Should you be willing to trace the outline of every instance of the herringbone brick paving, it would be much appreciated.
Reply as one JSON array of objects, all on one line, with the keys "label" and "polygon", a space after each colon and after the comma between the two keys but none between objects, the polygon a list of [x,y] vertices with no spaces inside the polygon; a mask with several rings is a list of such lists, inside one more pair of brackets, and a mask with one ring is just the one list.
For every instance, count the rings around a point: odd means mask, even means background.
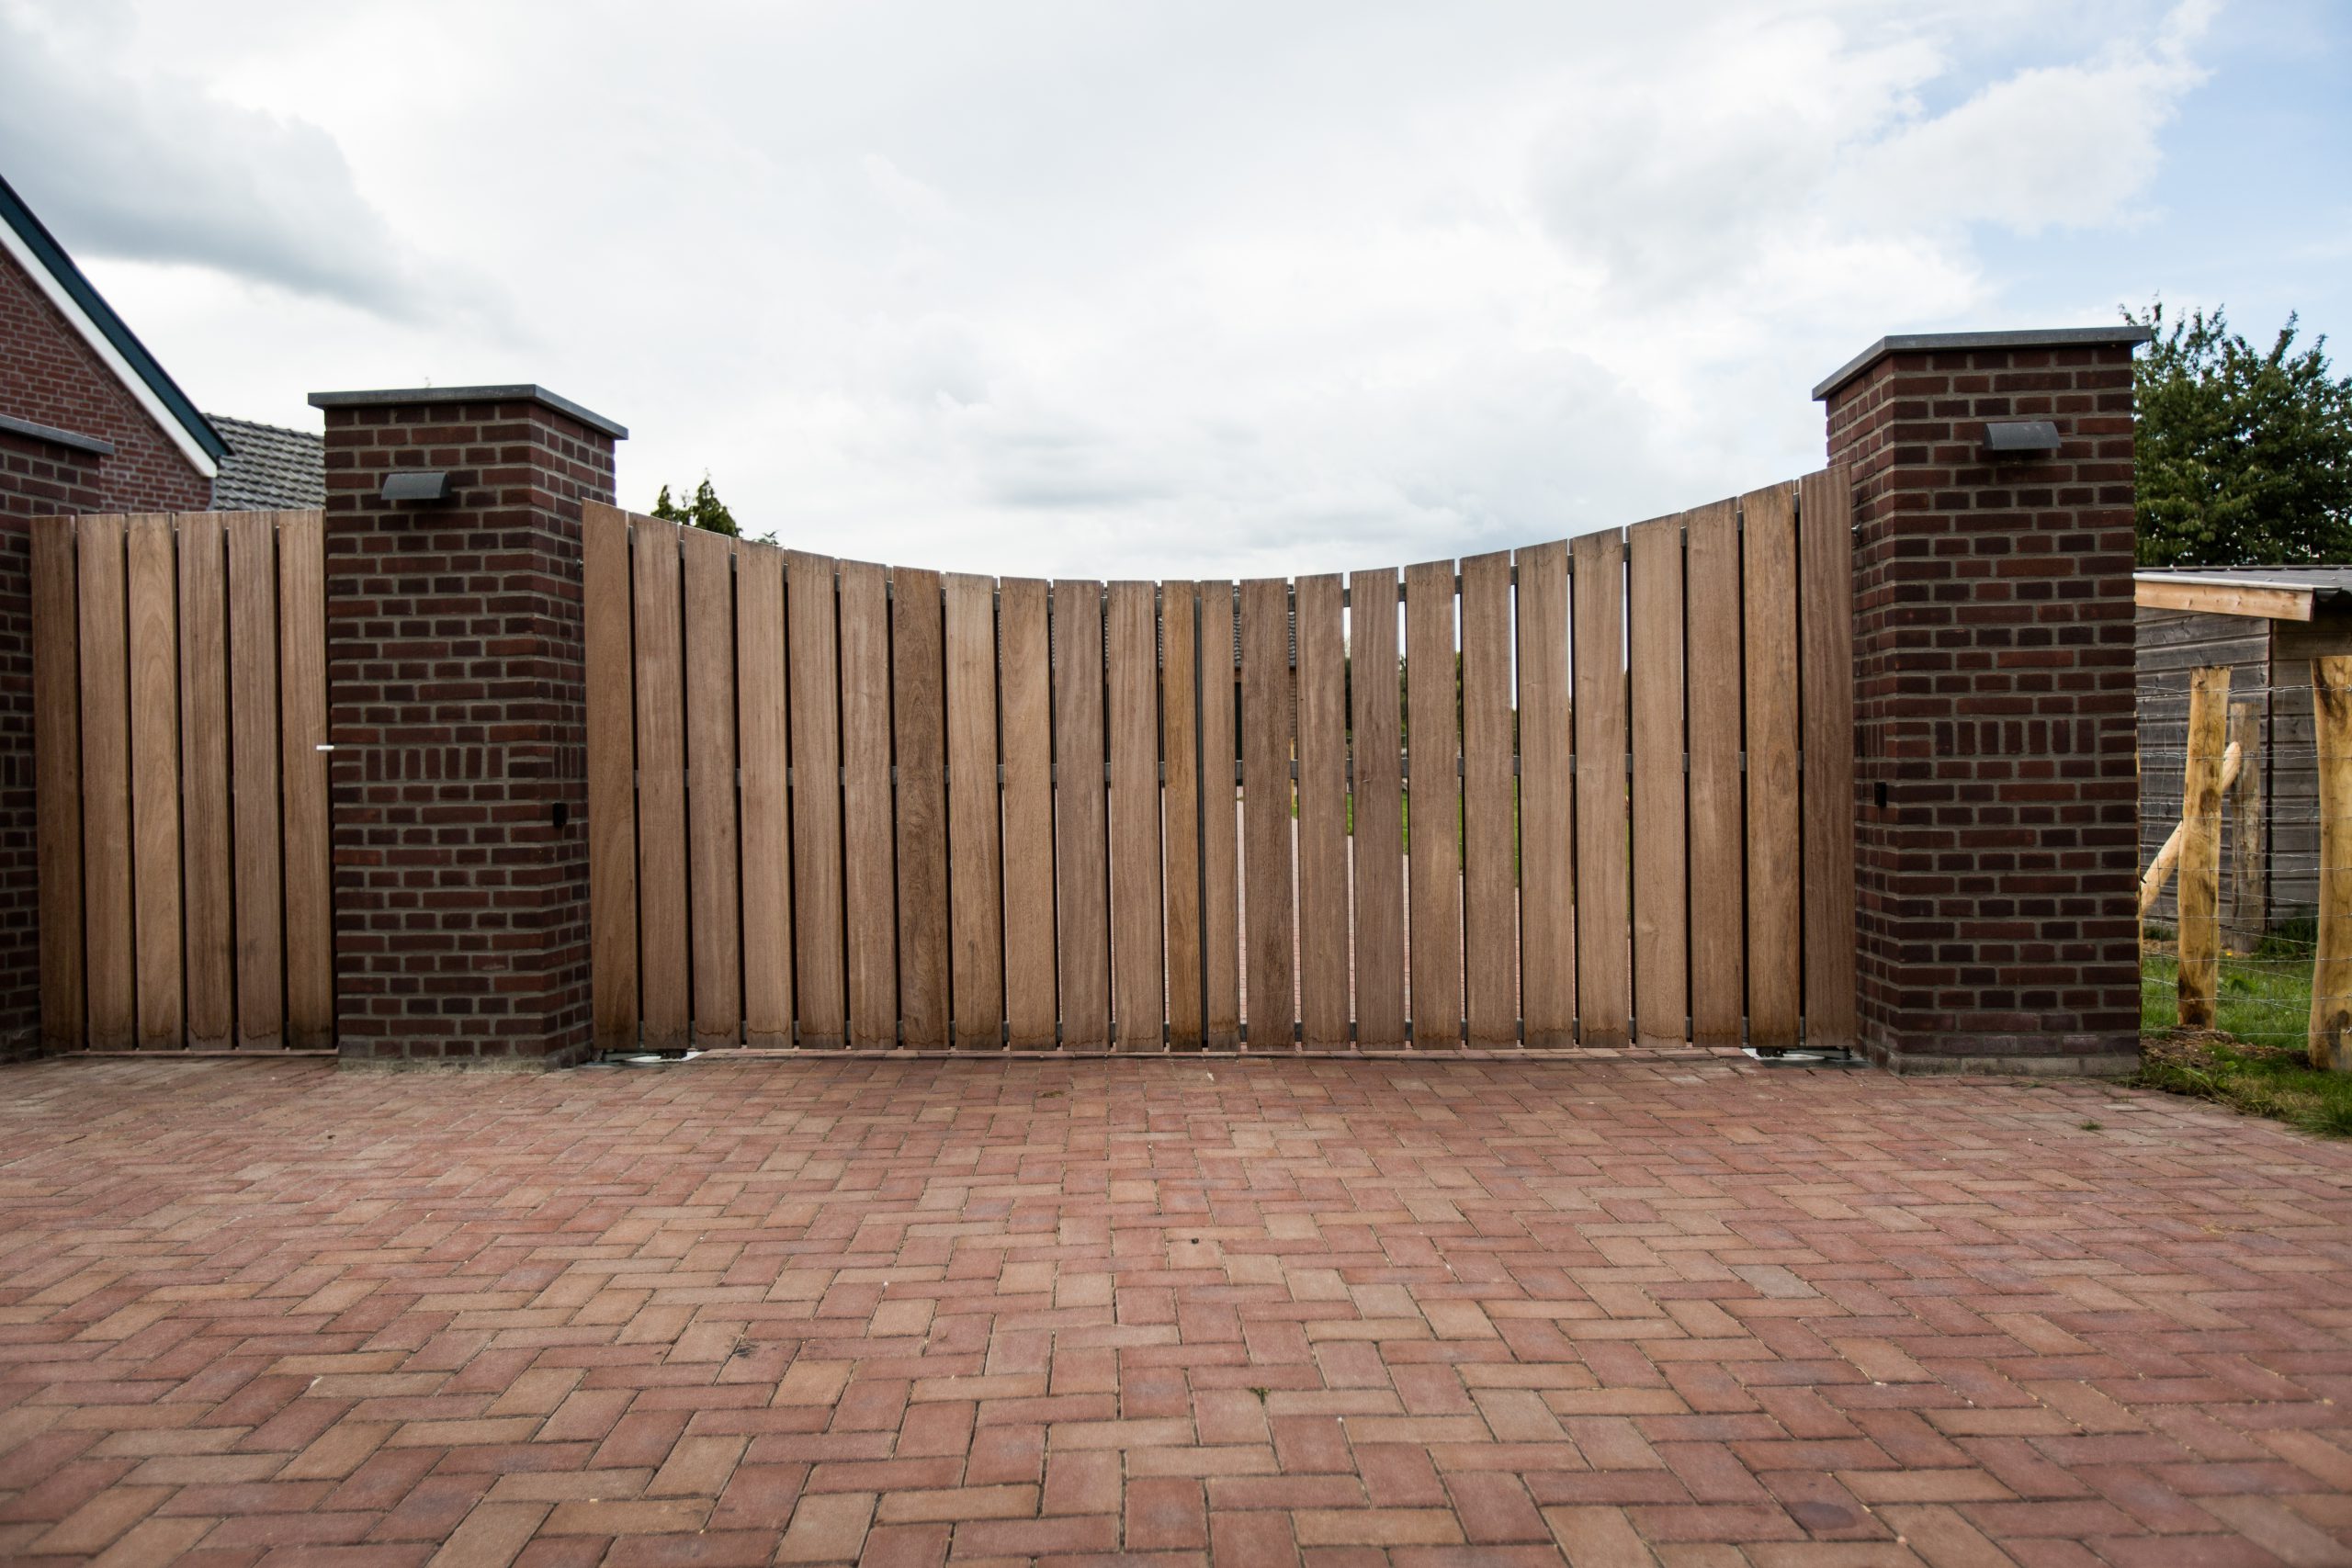
[{"label": "herringbone brick paving", "polygon": [[344,1076],[317,1062],[68,1060],[0,1072],[0,1558],[17,1563],[634,1564],[1136,1561],[1315,1564],[2310,1564],[2352,1561],[2352,1148],[2137,1090],[1758,1070],[1718,1057],[1496,1062],[888,1060],[808,1057],[514,1078]]}]

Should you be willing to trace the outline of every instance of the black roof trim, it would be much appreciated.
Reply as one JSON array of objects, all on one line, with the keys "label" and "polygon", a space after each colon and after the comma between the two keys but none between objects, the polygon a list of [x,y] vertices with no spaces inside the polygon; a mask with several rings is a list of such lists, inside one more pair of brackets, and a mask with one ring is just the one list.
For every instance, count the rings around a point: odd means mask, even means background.
[{"label": "black roof trim", "polygon": [[0,414],[0,430],[62,446],[102,457],[113,455],[117,449],[113,443],[101,438],[74,433],[30,421]]},{"label": "black roof trim", "polygon": [[4,178],[0,176],[0,219],[4,219],[156,397],[216,463],[228,453],[228,445],[85,276],[65,251]]},{"label": "black roof trim", "polygon": [[562,413],[618,440],[628,438],[627,427],[537,385],[526,383],[458,387],[316,392],[310,394],[308,402],[317,408],[455,403],[535,402]]},{"label": "black roof trim", "polygon": [[1813,389],[1812,399],[1820,401],[1882,357],[1899,353],[1936,353],[1989,349],[2137,345],[2153,340],[2153,331],[2141,325],[1903,334],[1886,336],[1850,359]]}]

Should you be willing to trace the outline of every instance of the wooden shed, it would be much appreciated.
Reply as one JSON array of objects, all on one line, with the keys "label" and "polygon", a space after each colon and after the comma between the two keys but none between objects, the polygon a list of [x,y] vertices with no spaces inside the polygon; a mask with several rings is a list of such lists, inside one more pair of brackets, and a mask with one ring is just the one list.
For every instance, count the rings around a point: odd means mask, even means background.
[{"label": "wooden shed", "polygon": [[[2231,669],[2231,735],[2245,752],[2240,775],[2225,800],[2221,887],[2223,946],[2249,952],[2269,932],[2307,932],[2316,907],[2318,823],[2311,660],[2317,656],[2352,653],[2352,567],[2293,567],[2139,570],[2135,575],[2140,864],[2145,868],[2181,817],[2189,672],[2211,665]],[[2175,918],[2175,889],[2168,886],[2148,918],[2167,923]]]}]

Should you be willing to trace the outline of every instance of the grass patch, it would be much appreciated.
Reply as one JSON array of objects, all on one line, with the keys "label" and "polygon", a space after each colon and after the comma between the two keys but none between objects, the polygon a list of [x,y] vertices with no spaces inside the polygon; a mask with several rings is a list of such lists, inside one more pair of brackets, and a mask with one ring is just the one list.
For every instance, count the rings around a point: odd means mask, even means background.
[{"label": "grass patch", "polygon": [[[2244,1041],[2301,1049],[2308,1036],[2312,972],[2310,948],[2274,938],[2251,955],[2226,955],[2222,959],[2216,994],[2216,1023],[2220,1032]],[[2177,1024],[2177,964],[2174,953],[2153,944],[2143,953],[2143,1033],[2153,1036],[2174,1031]]]},{"label": "grass patch", "polygon": [[2352,1138],[2352,1076],[2312,1070],[2302,1046],[2288,1047],[2231,1039],[2222,1034],[2173,1031],[2143,1039],[2141,1083],[2145,1087],[2211,1100],[2325,1137]]}]

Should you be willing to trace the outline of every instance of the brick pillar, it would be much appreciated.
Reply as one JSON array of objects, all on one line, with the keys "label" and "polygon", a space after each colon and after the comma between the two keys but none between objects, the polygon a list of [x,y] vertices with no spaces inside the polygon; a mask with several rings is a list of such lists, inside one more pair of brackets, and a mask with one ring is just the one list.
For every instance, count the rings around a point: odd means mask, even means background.
[{"label": "brick pillar", "polygon": [[[1855,592],[1860,1035],[1872,1059],[1901,1070],[2129,1071],[2137,1062],[2139,1021],[2134,744],[2132,349],[2149,334],[2132,327],[1887,337],[1814,389],[1826,405],[1830,461],[1850,465],[1856,480]],[[2014,438],[2028,420],[2054,425],[2054,450],[1991,452],[1988,422]]]},{"label": "brick pillar", "polygon": [[[345,1066],[437,1066],[532,1069],[572,1065],[590,1050],[581,503],[614,499],[614,449],[625,428],[533,385],[313,394],[326,420],[327,626],[339,1047]],[[384,500],[388,475],[446,473],[446,500]]]}]

